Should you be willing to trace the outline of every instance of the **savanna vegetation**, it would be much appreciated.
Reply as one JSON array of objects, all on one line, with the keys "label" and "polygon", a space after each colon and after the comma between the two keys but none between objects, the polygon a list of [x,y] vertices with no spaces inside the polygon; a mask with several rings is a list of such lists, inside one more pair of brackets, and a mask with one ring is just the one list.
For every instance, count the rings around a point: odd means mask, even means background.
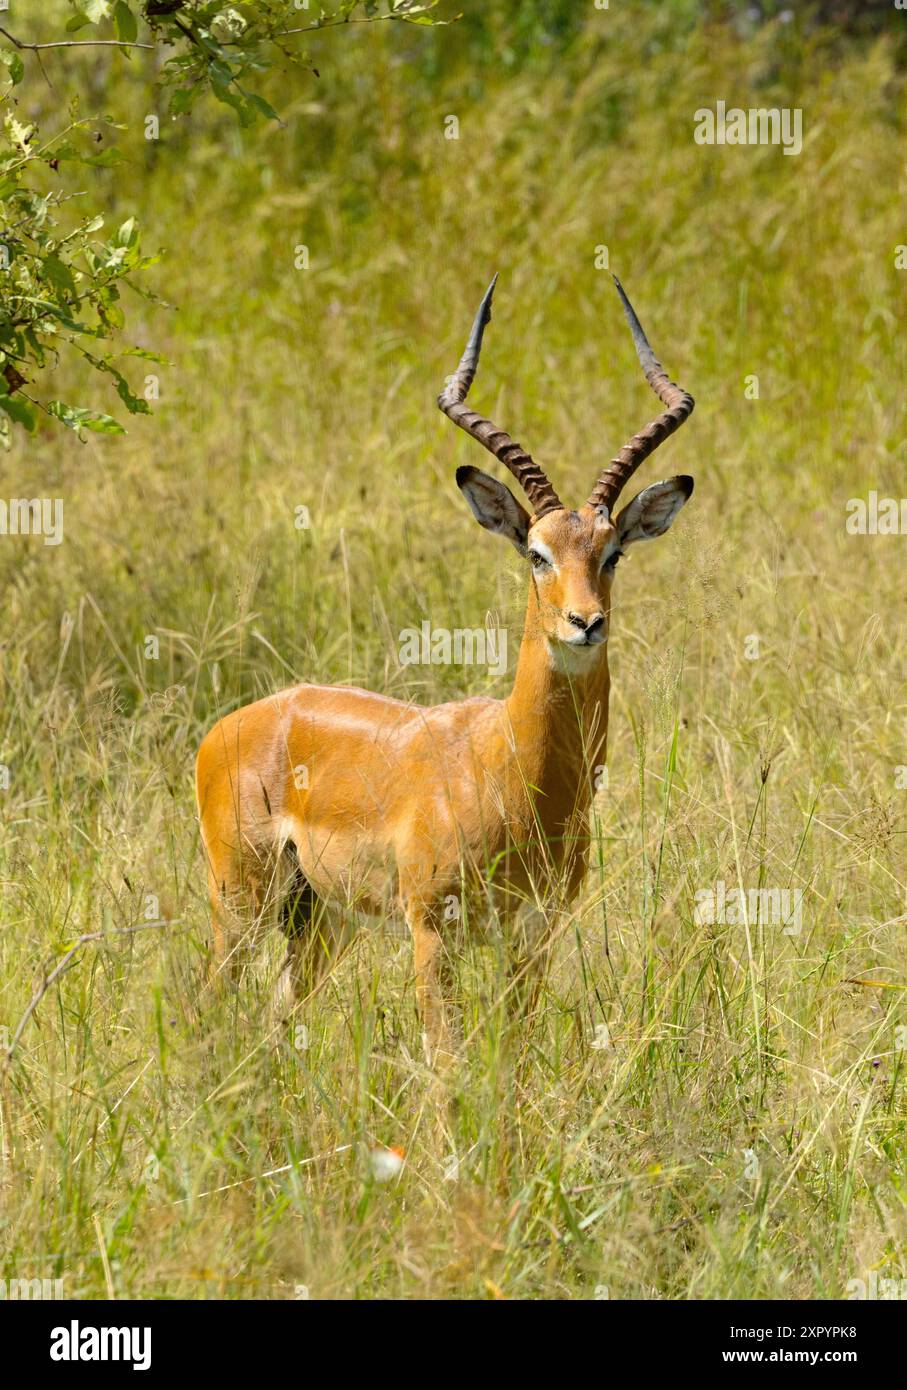
[{"label": "savanna vegetation", "polygon": [[[27,159],[27,128],[70,141],[89,161],[6,171],[48,202],[52,244],[31,242],[52,309],[21,278],[2,302],[6,335],[24,311],[39,349],[7,360],[0,498],[63,498],[63,541],[0,534],[0,1275],[63,1278],[67,1295],[87,1297],[841,1298],[853,1278],[906,1278],[907,686],[903,535],[848,533],[848,500],[904,493],[905,14],[883,7],[465,3],[456,24],[353,23],[305,36],[307,63],[281,57],[240,78],[256,116],[210,89],[176,112],[161,49],[17,50],[5,103],[11,158]],[[490,612],[517,649],[526,581],[524,562],[476,526],[453,482],[463,461],[500,472],[434,406],[492,271],[501,274],[474,398],[543,460],[562,496],[578,505],[606,459],[654,413],[605,263],[625,284],[661,359],[698,402],[693,417],[638,478],[693,473],[697,491],[668,537],[624,560],[615,582],[608,779],[596,799],[599,850],[515,1059],[501,1036],[501,962],[492,940],[462,943],[465,1048],[439,1146],[402,921],[388,906],[290,1023],[275,1022],[268,1001],[282,949],[276,936],[231,996],[207,996],[208,910],[191,783],[195,749],[217,716],[287,683],[349,682],[425,703],[509,687],[482,667],[401,665],[399,633],[409,627],[480,628]],[[717,102],[802,109],[804,148],[705,146],[693,141],[694,112]],[[718,884],[802,892],[802,927],[701,921],[696,896]],[[21,43],[60,38],[73,8],[57,1],[5,22]],[[406,1154],[402,1171],[382,1183],[370,1155],[388,1146]],[[82,328],[71,310],[92,289]]]}]

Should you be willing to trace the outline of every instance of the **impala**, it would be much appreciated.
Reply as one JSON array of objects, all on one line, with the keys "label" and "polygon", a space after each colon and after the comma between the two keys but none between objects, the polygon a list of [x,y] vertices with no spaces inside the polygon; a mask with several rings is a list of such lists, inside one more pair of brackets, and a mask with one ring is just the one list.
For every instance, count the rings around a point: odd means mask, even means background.
[{"label": "impala", "polygon": [[598,769],[605,761],[609,692],[607,649],[613,574],[628,546],[663,534],[692,492],[694,480],[683,475],[650,485],[615,515],[613,506],[627,481],[648,455],[689,417],[694,400],[666,377],[618,280],[614,278],[646,378],[666,409],[626,444],[601,473],[586,503],[575,511],[563,505],[544,471],[507,433],[463,404],[476,373],[485,328],[490,320],[496,276],[479,307],[461,362],[438,399],[441,410],[511,471],[530,501],[531,515],[503,483],[473,467],[459,467],[455,478],[480,526],[507,539],[527,562],[528,594],[524,630],[512,689],[507,699],[469,698],[426,708],[356,688],[298,685],[228,714],[207,734],[198,753],[196,777],[202,836],[208,863],[216,970],[235,979],[260,927],[279,915],[290,946],[279,989],[289,1006],[307,992],[336,953],[340,936],[330,926],[324,903],[344,898],[362,911],[378,911],[390,892],[400,902],[412,937],[416,993],[429,1059],[440,1065],[452,1057],[450,939],[457,923],[445,906],[477,894],[493,898],[519,980],[538,975],[553,912],[575,899],[586,869],[589,845],[588,818]]}]

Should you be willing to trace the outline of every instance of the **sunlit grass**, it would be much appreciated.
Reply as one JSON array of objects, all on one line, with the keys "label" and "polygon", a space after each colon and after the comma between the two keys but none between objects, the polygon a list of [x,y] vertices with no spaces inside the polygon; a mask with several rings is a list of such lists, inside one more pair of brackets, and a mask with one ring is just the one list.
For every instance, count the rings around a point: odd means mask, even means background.
[{"label": "sunlit grass", "polygon": [[[885,47],[824,57],[785,33],[740,44],[720,28],[665,44],[661,18],[622,17],[614,7],[547,74],[466,76],[457,45],[432,81],[380,35],[335,53],[316,91],[285,92],[290,127],[241,137],[219,111],[150,152],[130,133],[136,168],[107,186],[113,220],[138,208],[148,244],[171,247],[158,287],[179,312],[134,306],[136,335],[169,355],[154,420],[132,420],[126,440],[80,444],[52,430],[0,461],[0,496],[63,496],[66,540],[58,549],[1,537],[0,756],[11,782],[0,794],[0,1025],[13,1033],[42,974],[80,934],[96,932],[26,1026],[1,1089],[0,1250],[8,1277],[63,1275],[68,1294],[109,1293],[99,1234],[118,1296],[341,1297],[835,1297],[872,1267],[905,1277],[903,1026],[905,973],[904,801],[896,769],[907,763],[902,537],[847,537],[847,498],[903,492],[904,281],[894,262],[904,231],[903,94]],[[463,945],[461,989],[469,1047],[457,1076],[449,1151],[436,1141],[403,925],[393,916],[364,934],[294,1026],[276,1028],[267,1003],[281,945],[272,941],[234,999],[205,998],[207,910],[191,788],[194,750],[218,714],[294,680],[351,682],[426,702],[508,688],[476,668],[400,666],[397,635],[405,626],[478,627],[492,610],[517,645],[526,577],[517,558],[476,527],[452,481],[457,462],[485,463],[433,405],[492,271],[502,272],[475,398],[548,465],[562,496],[581,502],[602,464],[653,412],[608,274],[594,267],[603,243],[666,366],[698,399],[692,421],[644,468],[644,481],[690,471],[697,491],[669,536],[623,561],[615,586],[609,784],[597,799],[602,852],[560,937],[546,995],[523,1040],[526,1070],[516,1075],[495,1008],[503,977],[495,946]],[[692,142],[693,111],[718,99],[803,107],[805,150],[700,148]],[[694,922],[695,893],[717,882],[804,890],[802,934]],[[399,1145],[409,1157],[399,1180],[375,1183],[366,1150]],[[120,74],[116,89],[139,133],[148,95]],[[459,114],[460,141],[442,138],[446,114]],[[65,375],[59,393],[97,386]],[[302,242],[312,268],[293,269]]]}]

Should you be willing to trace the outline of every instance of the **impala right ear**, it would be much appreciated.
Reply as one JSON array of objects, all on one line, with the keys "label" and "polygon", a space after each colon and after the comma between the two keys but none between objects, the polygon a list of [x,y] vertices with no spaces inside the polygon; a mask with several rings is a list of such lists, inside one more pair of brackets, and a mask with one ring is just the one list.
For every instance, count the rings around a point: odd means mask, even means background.
[{"label": "impala right ear", "polygon": [[502,535],[512,543],[522,556],[526,554],[530,516],[506,486],[493,477],[471,466],[457,468],[456,483],[466,498],[475,517],[485,529]]}]

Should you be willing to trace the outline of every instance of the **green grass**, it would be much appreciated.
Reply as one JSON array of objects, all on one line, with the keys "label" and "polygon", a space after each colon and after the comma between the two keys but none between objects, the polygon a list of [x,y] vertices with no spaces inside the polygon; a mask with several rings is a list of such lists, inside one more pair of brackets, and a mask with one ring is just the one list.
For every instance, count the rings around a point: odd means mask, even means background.
[{"label": "green grass", "polygon": [[[13,1033],[43,975],[81,933],[96,933],[40,1001],[1,1084],[0,1275],[61,1276],[71,1297],[250,1297],[530,1297],[839,1297],[852,1277],[906,1275],[904,1005],[905,965],[904,796],[895,769],[907,763],[903,537],[848,537],[847,498],[904,493],[904,271],[904,89],[889,46],[828,45],[787,25],[746,40],[719,26],[674,37],[665,15],[622,15],[614,6],[556,54],[468,69],[476,38],[467,23],[440,36],[360,34],[318,40],[322,78],[272,83],[289,125],[240,135],[220,107],[146,148],[143,71],[112,67],[109,105],[129,111],[130,172],[92,177],[89,196],[115,219],[138,208],[148,245],[171,248],[156,281],[175,313],[134,302],[133,337],[168,354],[155,418],[130,420],[126,439],[82,444],[50,427],[0,461],[0,496],[63,496],[64,544],[0,538],[0,757],[11,783],[0,795],[0,1024]],[[508,688],[474,667],[399,667],[396,634],[406,626],[479,627],[490,609],[518,641],[526,576],[517,558],[476,527],[452,481],[457,463],[485,460],[434,408],[492,270],[502,272],[474,400],[533,450],[570,503],[584,499],[601,465],[653,412],[608,274],[593,267],[603,243],[666,367],[698,400],[691,422],[642,470],[641,481],[690,471],[697,492],[668,537],[623,562],[615,584],[609,788],[597,798],[602,853],[561,934],[548,989],[523,1039],[530,1062],[518,1085],[496,1019],[501,977],[495,950],[465,943],[461,970],[470,1046],[454,1081],[457,1181],[436,1144],[402,921],[367,930],[302,1016],[308,1047],[267,1013],[281,943],[274,939],[234,999],[202,999],[209,931],[191,781],[196,745],[220,713],[295,680],[354,683],[425,702]],[[804,153],[694,145],[693,112],[717,101],[803,108]],[[695,893],[717,881],[804,890],[802,934],[694,922]],[[398,1181],[375,1183],[365,1153],[374,1145],[402,1146],[408,1161]],[[43,119],[86,69],[68,59],[56,96],[32,84]],[[61,366],[59,395],[98,402],[98,384]],[[293,269],[296,244],[309,245],[310,270]],[[442,138],[446,115],[459,115],[460,140]],[[311,529],[294,529],[297,506],[310,507]]]}]

